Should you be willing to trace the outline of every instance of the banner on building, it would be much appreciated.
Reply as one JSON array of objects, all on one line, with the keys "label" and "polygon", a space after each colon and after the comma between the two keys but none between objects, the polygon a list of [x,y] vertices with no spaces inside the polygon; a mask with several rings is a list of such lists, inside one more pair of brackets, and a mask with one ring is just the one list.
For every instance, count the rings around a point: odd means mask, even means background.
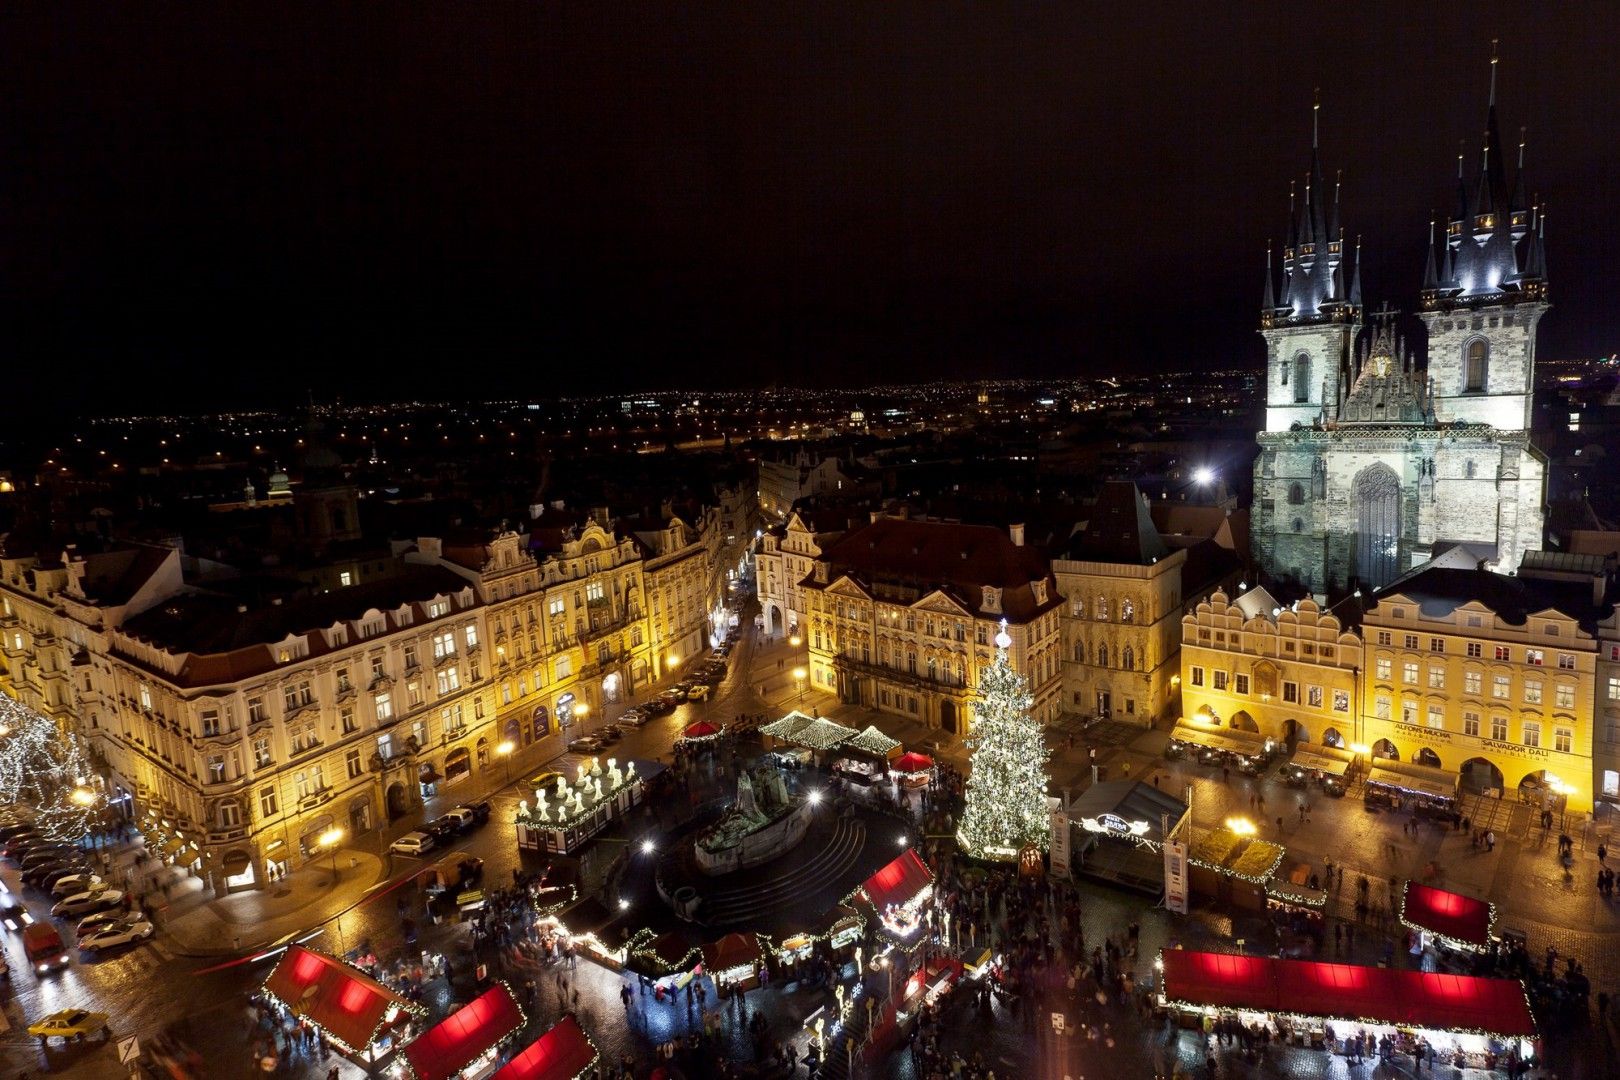
[{"label": "banner on building", "polygon": [[1185,915],[1188,910],[1188,886],[1187,845],[1180,840],[1169,840],[1163,846],[1166,907],[1170,912]]}]

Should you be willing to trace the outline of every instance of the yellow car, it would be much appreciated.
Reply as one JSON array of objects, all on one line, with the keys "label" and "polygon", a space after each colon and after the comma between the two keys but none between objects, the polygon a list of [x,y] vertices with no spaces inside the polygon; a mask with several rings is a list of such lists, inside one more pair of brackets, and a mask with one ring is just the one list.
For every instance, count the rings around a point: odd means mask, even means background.
[{"label": "yellow car", "polygon": [[105,1037],[110,1037],[108,1014],[68,1008],[49,1015],[28,1027],[29,1035],[37,1036],[43,1044],[53,1037],[59,1037],[65,1040],[83,1040],[86,1036],[99,1032]]}]

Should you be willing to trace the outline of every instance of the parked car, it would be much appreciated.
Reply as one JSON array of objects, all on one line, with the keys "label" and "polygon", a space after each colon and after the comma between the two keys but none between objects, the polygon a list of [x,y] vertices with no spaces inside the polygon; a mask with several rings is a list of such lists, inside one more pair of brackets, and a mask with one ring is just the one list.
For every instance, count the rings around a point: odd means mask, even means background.
[{"label": "parked car", "polygon": [[652,716],[643,706],[627,710],[619,719],[619,723],[639,727],[647,723]]},{"label": "parked car", "polygon": [[22,859],[20,864],[25,872],[34,867],[50,862],[60,863],[69,861],[81,855],[78,849],[68,845],[53,845],[48,847],[39,847],[31,849]]},{"label": "parked car", "polygon": [[488,823],[492,813],[492,804],[486,800],[470,804],[461,804],[451,809],[450,814],[469,813],[472,817],[472,828]]},{"label": "parked car", "polygon": [[619,741],[623,736],[623,732],[620,728],[613,724],[608,724],[594,732],[594,736],[605,743],[611,743]]},{"label": "parked car", "polygon": [[78,1009],[65,1009],[49,1015],[29,1026],[28,1033],[38,1037],[43,1045],[51,1038],[61,1038],[65,1041],[72,1040],[81,1040],[90,1035],[100,1032],[104,1038],[111,1038],[107,1014]]},{"label": "parked car", "polygon": [[660,716],[671,712],[677,703],[673,700],[660,695],[643,704],[640,709],[652,716]]},{"label": "parked car", "polygon": [[79,916],[97,911],[108,910],[121,906],[126,895],[120,890],[104,888],[76,893],[58,901],[52,908],[52,915],[59,918]]},{"label": "parked car", "polygon": [[422,830],[432,838],[436,845],[443,845],[448,843],[458,836],[461,831],[459,821],[445,815],[423,825]]},{"label": "parked car", "polygon": [[131,916],[111,926],[100,929],[79,938],[78,945],[81,950],[98,953],[127,945],[136,944],[149,940],[154,934],[153,924],[141,916]]},{"label": "parked car", "polygon": [[452,822],[458,832],[470,831],[477,823],[477,816],[470,808],[458,806],[450,809],[438,820]]},{"label": "parked car", "polygon": [[89,867],[82,863],[74,863],[55,867],[47,872],[39,874],[36,879],[39,886],[42,890],[51,891],[62,878],[78,874],[90,873]]},{"label": "parked car", "polygon": [[83,918],[77,925],[75,931],[76,937],[81,938],[117,925],[133,916],[120,910],[113,910],[94,913]]},{"label": "parked car", "polygon": [[703,701],[708,699],[711,693],[711,688],[708,684],[699,683],[691,688],[688,694],[688,701]]},{"label": "parked car", "polygon": [[81,872],[87,869],[78,859],[59,859],[46,861],[34,864],[21,873],[21,878],[26,885],[44,887],[47,880],[54,875],[59,877],[63,874]]},{"label": "parked car", "polygon": [[434,838],[426,832],[414,831],[401,836],[391,844],[389,850],[394,853],[412,856],[421,856],[435,847]]},{"label": "parked car", "polygon": [[50,887],[52,895],[58,898],[80,892],[91,891],[107,886],[100,876],[90,872],[80,872],[66,875],[56,880]]},{"label": "parked car", "polygon": [[586,736],[571,741],[567,747],[570,752],[585,754],[591,754],[598,753],[605,749],[605,744],[593,736]]},{"label": "parked car", "polygon": [[661,696],[669,699],[678,704],[684,702],[687,698],[688,685],[684,683],[678,683],[662,692]]}]

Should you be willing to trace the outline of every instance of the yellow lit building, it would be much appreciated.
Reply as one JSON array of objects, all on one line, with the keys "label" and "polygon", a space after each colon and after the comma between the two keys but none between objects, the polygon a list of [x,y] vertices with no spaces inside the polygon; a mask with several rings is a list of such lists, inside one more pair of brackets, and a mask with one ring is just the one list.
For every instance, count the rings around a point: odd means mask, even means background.
[{"label": "yellow lit building", "polygon": [[1231,600],[1220,590],[1181,620],[1181,693],[1184,716],[1196,722],[1260,733],[1280,741],[1348,747],[1357,742],[1358,671],[1362,655],[1361,639],[1341,626],[1339,619],[1309,598],[1282,609],[1264,588],[1254,588]]},{"label": "yellow lit building", "polygon": [[1598,659],[1598,621],[1609,612],[1603,602],[1608,583],[1601,559],[1546,552],[1529,552],[1514,577],[1437,561],[1400,579],[1377,596],[1361,617],[1368,661],[1362,673],[1364,741],[1376,757],[1395,757],[1460,773],[1464,790],[1496,792],[1582,813],[1593,809],[1593,709]]}]

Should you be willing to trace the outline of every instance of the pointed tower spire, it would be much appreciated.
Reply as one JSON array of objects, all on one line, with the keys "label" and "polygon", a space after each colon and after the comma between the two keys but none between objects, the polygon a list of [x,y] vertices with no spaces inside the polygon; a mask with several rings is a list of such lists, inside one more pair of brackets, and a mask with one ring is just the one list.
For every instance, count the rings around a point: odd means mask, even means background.
[{"label": "pointed tower spire", "polygon": [[1435,221],[1432,214],[1430,219],[1426,262],[1422,288],[1425,293],[1437,290],[1438,282],[1435,254]]},{"label": "pointed tower spire", "polygon": [[1358,234],[1355,256],[1355,265],[1349,297],[1349,304],[1354,308],[1359,310],[1362,306],[1361,268],[1362,264],[1361,246],[1363,238]]},{"label": "pointed tower spire", "polygon": [[1297,221],[1296,214],[1297,194],[1296,181],[1290,179],[1289,206],[1287,237],[1284,252],[1284,261],[1293,259],[1294,250],[1297,246]]},{"label": "pointed tower spire", "polygon": [[1276,295],[1274,289],[1272,267],[1272,250],[1269,240],[1266,251],[1266,260],[1265,279],[1262,306],[1262,314],[1268,314],[1277,307]]},{"label": "pointed tower spire", "polygon": [[1329,226],[1329,235],[1338,237],[1342,240],[1342,230],[1340,222],[1340,207],[1342,187],[1342,169],[1336,172],[1334,198]]},{"label": "pointed tower spire", "polygon": [[1516,243],[1524,238],[1531,226],[1530,217],[1525,197],[1525,163],[1526,129],[1521,126],[1516,169],[1513,188],[1508,204],[1509,222],[1513,239]]},{"label": "pointed tower spire", "polygon": [[1459,149],[1457,157],[1457,177],[1456,206],[1451,222],[1452,227],[1448,231],[1448,244],[1454,246],[1460,242],[1463,229],[1466,225],[1469,213],[1468,199],[1464,177],[1466,140],[1459,140]]},{"label": "pointed tower spire", "polygon": [[1496,77],[1499,60],[1497,39],[1493,39],[1491,64],[1490,89],[1481,172],[1475,205],[1475,234],[1478,238],[1505,223],[1506,207],[1498,202],[1507,196],[1503,162],[1502,141],[1499,137],[1496,108]]}]

